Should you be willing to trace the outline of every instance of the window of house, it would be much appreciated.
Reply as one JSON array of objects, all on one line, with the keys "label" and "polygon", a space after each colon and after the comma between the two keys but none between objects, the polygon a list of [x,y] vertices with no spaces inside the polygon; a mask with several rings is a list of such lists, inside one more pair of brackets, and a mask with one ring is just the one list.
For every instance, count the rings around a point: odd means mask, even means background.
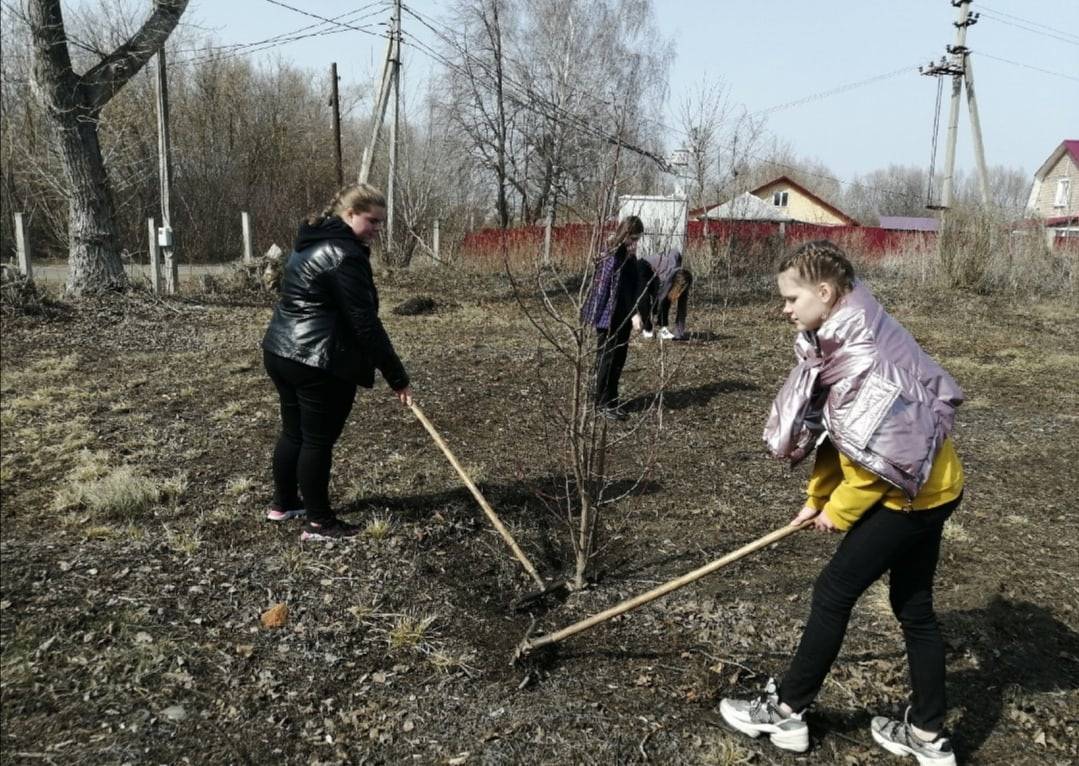
[{"label": "window of house", "polygon": [[784,207],[788,206],[788,191],[778,191],[773,193],[773,205],[779,207]]},{"label": "window of house", "polygon": [[1058,178],[1054,207],[1062,208],[1069,206],[1070,190],[1070,178]]}]

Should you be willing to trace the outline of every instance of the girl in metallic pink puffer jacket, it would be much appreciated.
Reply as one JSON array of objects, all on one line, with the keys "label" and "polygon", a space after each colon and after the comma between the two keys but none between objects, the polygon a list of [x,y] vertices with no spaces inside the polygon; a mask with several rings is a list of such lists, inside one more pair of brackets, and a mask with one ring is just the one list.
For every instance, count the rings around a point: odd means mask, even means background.
[{"label": "girl in metallic pink puffer jacket", "polygon": [[809,747],[809,735],[804,716],[839,653],[852,608],[864,590],[888,572],[889,598],[905,639],[913,693],[903,720],[877,716],[870,722],[873,739],[891,753],[914,756],[920,764],[955,765],[955,756],[943,726],[946,711],[944,645],[933,609],[932,590],[944,522],[961,502],[964,474],[950,437],[956,408],[964,399],[960,388],[856,278],[845,253],[828,241],[803,244],[779,263],[777,280],[786,315],[799,332],[795,348],[799,361],[776,398],[764,434],[772,454],[795,463],[816,449],[816,459],[804,506],[790,523],[846,535],[815,584],[810,615],[795,657],[779,685],[771,680],[761,696],[751,700],[723,699],[719,712],[732,727],[755,738],[766,733],[776,746],[801,753]]}]

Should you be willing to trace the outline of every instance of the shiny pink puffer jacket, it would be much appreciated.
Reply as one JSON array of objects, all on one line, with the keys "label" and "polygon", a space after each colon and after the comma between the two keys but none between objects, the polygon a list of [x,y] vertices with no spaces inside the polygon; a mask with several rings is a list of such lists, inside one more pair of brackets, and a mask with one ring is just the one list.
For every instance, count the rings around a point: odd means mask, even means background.
[{"label": "shiny pink puffer jacket", "polygon": [[818,331],[800,333],[794,346],[799,360],[776,397],[763,436],[772,454],[796,464],[812,451],[823,431],[843,454],[914,498],[929,476],[936,453],[953,426],[955,409],[964,401],[964,394],[954,379],[922,349],[906,329],[890,316],[860,280],[851,292],[843,296]]}]

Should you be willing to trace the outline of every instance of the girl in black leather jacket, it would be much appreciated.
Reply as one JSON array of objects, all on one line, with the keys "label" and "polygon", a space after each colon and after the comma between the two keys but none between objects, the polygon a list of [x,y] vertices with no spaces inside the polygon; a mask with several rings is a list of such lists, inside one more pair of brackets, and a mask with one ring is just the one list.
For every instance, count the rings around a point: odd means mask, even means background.
[{"label": "girl in black leather jacket", "polygon": [[331,540],[355,535],[359,528],[337,518],[330,506],[328,490],[333,448],[352,408],[357,386],[372,387],[376,368],[403,404],[411,404],[410,380],[378,316],[378,294],[373,282],[369,246],[385,218],[385,197],[371,185],[359,184],[342,188],[322,214],[301,222],[293,252],[284,265],[280,298],[262,343],[265,367],[279,393],[282,427],[273,455],[274,499],[266,517],[274,522],[307,515],[301,540]]}]

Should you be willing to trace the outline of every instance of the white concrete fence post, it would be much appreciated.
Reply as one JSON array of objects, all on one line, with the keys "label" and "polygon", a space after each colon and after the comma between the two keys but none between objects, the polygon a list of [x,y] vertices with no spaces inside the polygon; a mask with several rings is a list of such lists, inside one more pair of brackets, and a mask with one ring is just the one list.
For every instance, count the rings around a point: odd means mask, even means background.
[{"label": "white concrete fence post", "polygon": [[147,218],[148,226],[148,255],[151,285],[152,291],[154,295],[161,295],[162,281],[160,255],[157,238],[157,230],[154,217]]},{"label": "white concrete fence post", "polygon": [[29,280],[33,280],[32,266],[30,249],[30,245],[25,226],[22,213],[14,213],[17,256],[17,266],[20,274]]},{"label": "white concrete fence post", "polygon": [[241,217],[243,240],[243,262],[246,266],[252,264],[254,260],[251,232],[250,217],[248,212],[242,212]]}]

